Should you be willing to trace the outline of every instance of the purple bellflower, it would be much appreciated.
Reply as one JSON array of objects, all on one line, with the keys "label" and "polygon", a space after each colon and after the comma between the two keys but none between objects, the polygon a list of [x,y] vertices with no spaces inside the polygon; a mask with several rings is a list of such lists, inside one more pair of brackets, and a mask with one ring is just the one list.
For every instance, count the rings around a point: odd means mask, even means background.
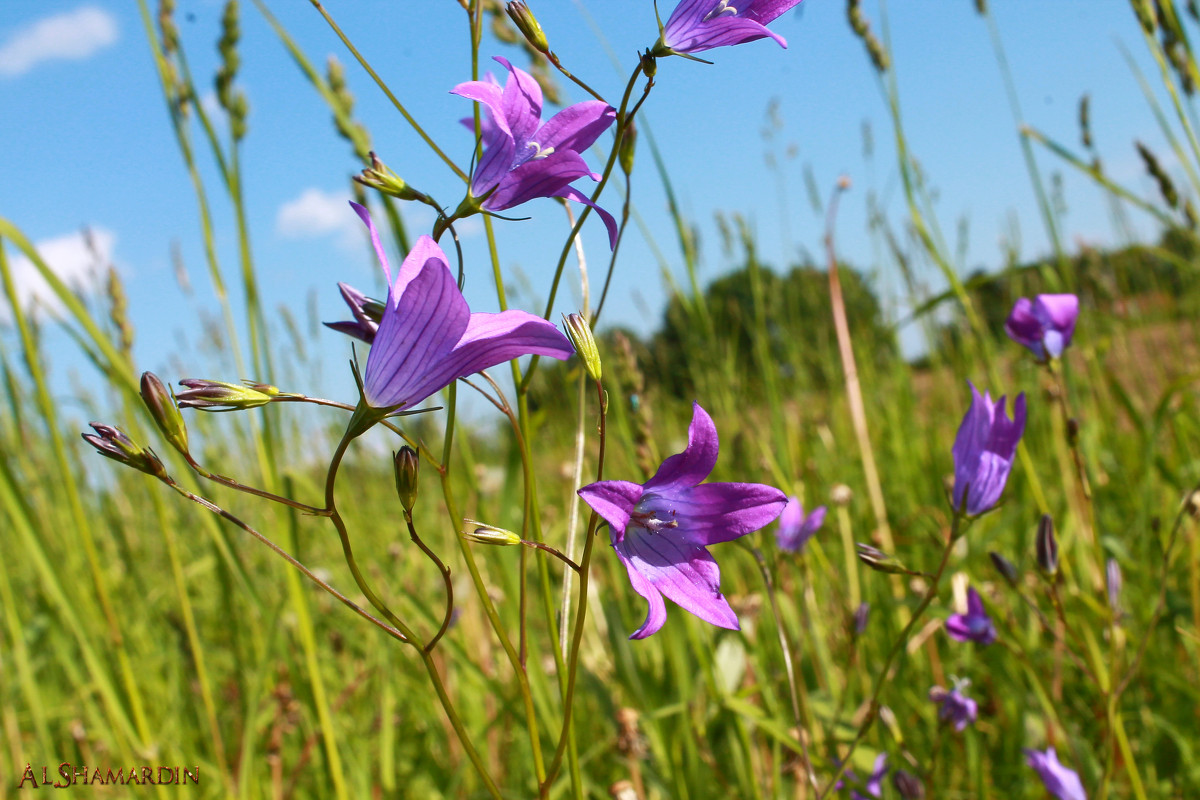
[{"label": "purple bellflower", "polygon": [[787,552],[803,552],[807,542],[823,524],[826,514],[826,507],[819,506],[806,516],[802,505],[795,496],[789,496],[785,507],[779,518],[779,527],[775,534],[778,548]]},{"label": "purple bellflower", "polygon": [[[852,789],[850,793],[851,800],[868,800],[882,797],[882,783],[888,771],[888,758],[886,753],[881,752],[875,759],[872,772],[863,786],[866,795],[856,790]],[[835,790],[842,789],[845,781],[857,782],[857,777],[853,770],[847,769],[844,774],[844,781],[840,779],[834,787]]]},{"label": "purple bellflower", "polygon": [[662,31],[661,44],[676,54],[691,54],[722,46],[735,45],[768,37],[772,38],[782,47],[787,48],[786,39],[764,27],[802,0],[681,0],[672,13]]},{"label": "purple bellflower", "polygon": [[938,713],[939,720],[953,725],[956,731],[961,732],[969,725],[976,721],[978,714],[978,705],[976,701],[966,695],[963,691],[970,682],[964,681],[956,681],[953,689],[948,690],[940,686],[934,686],[929,693],[929,699],[940,706]]},{"label": "purple bellflower", "polygon": [[959,428],[952,451],[955,467],[953,502],[956,510],[965,509],[967,516],[976,516],[992,508],[1000,498],[1011,470],[1016,448],[1024,430],[1026,415],[1024,392],[1018,395],[1013,405],[1013,419],[1008,419],[1005,413],[1005,396],[994,402],[988,393],[982,395],[970,384],[972,393],[972,402]]},{"label": "purple bellflower", "polygon": [[328,327],[356,338],[368,344],[372,344],[376,335],[385,305],[368,297],[361,292],[347,284],[339,282],[338,288],[354,319],[350,321],[329,322],[323,323]]},{"label": "purple bellflower", "polygon": [[984,645],[993,643],[997,637],[996,628],[985,611],[980,594],[972,587],[967,590],[967,611],[963,614],[954,614],[947,618],[945,626],[948,634],[953,638],[960,642],[971,641]]},{"label": "purple bellflower", "polygon": [[[393,279],[378,233],[366,208],[350,203],[369,230],[373,244],[388,281],[388,296],[367,360],[363,378],[363,394],[368,405],[376,409],[404,407],[409,408],[458,379],[523,355],[537,354],[564,360],[574,353],[568,341],[552,323],[523,311],[511,310],[498,313],[472,313],[462,295],[440,247],[428,236],[420,236]],[[359,294],[342,292],[348,303]]]},{"label": "purple bellflower", "polygon": [[1010,338],[1031,350],[1039,360],[1059,358],[1072,339],[1079,310],[1079,298],[1073,294],[1042,294],[1032,299],[1018,298],[1005,324],[1005,330]]},{"label": "purple bellflower", "polygon": [[1048,792],[1060,800],[1088,800],[1078,774],[1062,765],[1058,760],[1055,750],[1052,746],[1044,752],[1026,748],[1027,764],[1037,772]]},{"label": "purple bellflower", "polygon": [[[612,215],[595,205],[588,196],[568,184],[584,176],[597,180],[601,177],[589,169],[581,155],[615,120],[615,110],[602,101],[585,101],[565,108],[542,124],[541,117],[543,97],[537,81],[528,73],[511,65],[505,58],[496,56],[495,60],[510,72],[504,87],[489,73],[486,80],[462,82],[451,92],[479,103],[486,109],[480,122],[483,152],[470,183],[470,196],[482,200],[480,207],[491,212],[508,209],[539,197],[559,197],[577,201],[596,209],[608,230],[611,245],[615,244],[618,229]],[[463,123],[474,131],[474,119],[464,119]]]},{"label": "purple bellflower", "polygon": [[717,432],[710,416],[695,403],[686,450],[666,459],[653,477],[641,485],[626,481],[600,481],[578,489],[578,493],[609,526],[611,543],[626,570],[634,590],[650,603],[646,620],[629,638],[643,639],[660,630],[667,617],[663,595],[701,619],[721,627],[737,630],[740,623],[719,589],[719,568],[706,546],[729,541],[760,529],[779,516],[786,503],[786,496],[777,488],[753,483],[701,483],[714,469],[719,449]]}]

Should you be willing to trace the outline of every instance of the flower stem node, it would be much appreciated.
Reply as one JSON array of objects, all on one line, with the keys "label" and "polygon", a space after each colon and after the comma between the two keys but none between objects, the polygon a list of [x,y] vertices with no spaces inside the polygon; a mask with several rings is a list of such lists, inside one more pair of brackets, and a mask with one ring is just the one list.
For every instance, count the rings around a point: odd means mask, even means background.
[{"label": "flower stem node", "polygon": [[167,386],[152,372],[147,371],[141,375],[140,393],[156,424],[168,442],[182,454],[188,454],[188,437],[185,423]]},{"label": "flower stem node", "polygon": [[1057,574],[1059,562],[1059,552],[1054,530],[1053,518],[1048,514],[1044,514],[1039,522],[1036,537],[1036,557],[1039,568],[1047,577]]},{"label": "flower stem node", "polygon": [[467,518],[463,520],[464,526],[461,535],[466,539],[475,543],[500,546],[512,546],[521,544],[521,537],[512,531]]},{"label": "flower stem node", "polygon": [[858,558],[863,564],[876,571],[891,574],[906,574],[910,571],[896,558],[872,546],[861,543],[856,543],[857,554]]},{"label": "flower stem node", "polygon": [[526,3],[519,0],[514,0],[507,3],[505,7],[506,12],[517,28],[524,36],[527,42],[540,53],[548,55],[550,50],[547,38],[543,30],[532,11],[528,7]]},{"label": "flower stem node", "polygon": [[418,487],[418,479],[419,457],[417,453],[412,447],[405,445],[398,452],[394,453],[394,465],[396,489],[402,505],[406,512],[411,512],[415,503]]},{"label": "flower stem node", "polygon": [[151,448],[144,448],[132,440],[120,428],[92,421],[90,425],[96,433],[92,434],[82,433],[82,437],[102,455],[162,480],[169,480],[165,467]]},{"label": "flower stem node", "polygon": [[178,382],[187,389],[175,395],[179,408],[196,408],[208,411],[230,411],[252,408],[268,404],[274,399],[283,395],[277,387],[271,385],[246,381],[241,385],[203,379],[188,379]]},{"label": "flower stem node", "polygon": [[430,197],[411,187],[407,182],[397,175],[389,168],[371,150],[370,154],[371,166],[362,170],[361,174],[353,177],[356,182],[398,199],[408,201],[416,201],[424,203],[431,203]]},{"label": "flower stem node", "polygon": [[595,381],[600,381],[602,376],[602,366],[596,342],[589,322],[579,312],[563,316],[564,331],[574,347],[590,377]]}]

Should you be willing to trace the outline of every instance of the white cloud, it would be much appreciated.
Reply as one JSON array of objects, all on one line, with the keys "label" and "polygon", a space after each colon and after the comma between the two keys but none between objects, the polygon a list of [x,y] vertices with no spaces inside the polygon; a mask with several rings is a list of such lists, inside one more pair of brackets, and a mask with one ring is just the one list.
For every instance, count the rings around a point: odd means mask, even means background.
[{"label": "white cloud", "polygon": [[116,19],[107,11],[93,6],[84,6],[74,11],[43,18],[13,33],[0,46],[0,76],[12,77],[24,74],[41,62],[58,59],[69,60],[85,59],[117,41],[118,35]]},{"label": "white cloud", "polygon": [[[88,233],[78,232],[34,243],[34,247],[48,267],[65,283],[77,292],[87,292],[98,288],[103,282],[116,241],[116,235],[104,228],[91,228]],[[18,302],[27,313],[36,314],[44,310],[58,316],[64,307],[32,261],[19,252],[10,261]],[[12,320],[11,308],[6,299],[0,299],[0,324],[10,324]]]},{"label": "white cloud", "polygon": [[276,226],[279,233],[288,238],[306,238],[339,233],[341,242],[354,241],[354,237],[361,237],[362,227],[358,218],[349,206],[350,194],[346,192],[328,192],[315,188],[307,188],[295,199],[285,202],[279,209],[276,220]]}]

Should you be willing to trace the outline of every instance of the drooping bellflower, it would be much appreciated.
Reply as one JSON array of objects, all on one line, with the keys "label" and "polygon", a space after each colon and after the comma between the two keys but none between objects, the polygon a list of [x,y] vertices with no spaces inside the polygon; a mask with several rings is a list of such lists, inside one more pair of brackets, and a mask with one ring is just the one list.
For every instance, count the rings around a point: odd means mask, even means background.
[{"label": "drooping bellflower", "polygon": [[[452,93],[480,103],[485,109],[480,122],[483,153],[474,171],[470,186],[470,197],[483,199],[479,207],[493,212],[508,209],[538,197],[563,197],[595,208],[608,230],[611,244],[615,243],[618,228],[612,215],[592,203],[589,197],[569,184],[584,176],[597,180],[601,177],[589,169],[581,154],[615,121],[616,111],[602,101],[585,101],[565,108],[542,124],[541,117],[543,97],[537,81],[528,73],[512,65],[501,56],[494,59],[508,70],[509,76],[503,88],[490,73],[485,80],[464,82],[455,87]],[[474,119],[464,119],[463,123],[474,131]]]},{"label": "drooping bellflower", "polygon": [[961,732],[969,725],[976,721],[978,714],[978,705],[976,701],[965,694],[966,681],[957,681],[954,687],[949,690],[940,686],[934,686],[929,693],[929,699],[939,705],[938,717],[941,721],[953,725],[956,731]]},{"label": "drooping bellflower", "polygon": [[369,229],[373,245],[389,284],[387,300],[369,352],[363,377],[363,394],[368,405],[377,409],[413,406],[458,379],[523,355],[539,354],[565,361],[573,352],[569,342],[552,323],[523,311],[511,310],[498,313],[472,313],[457,286],[442,249],[428,236],[419,237],[394,278],[377,232],[366,207],[350,203]]},{"label": "drooping bellflower", "polygon": [[1040,361],[1049,358],[1059,358],[1072,339],[1079,310],[1079,298],[1073,294],[1043,294],[1035,297],[1032,301],[1026,298],[1018,298],[1005,324],[1005,330],[1010,338],[1031,350]]},{"label": "drooping bellflower", "polygon": [[690,54],[728,45],[734,45],[769,37],[786,49],[787,43],[783,37],[767,29],[766,25],[798,4],[802,0],[681,0],[662,29],[661,44],[676,54]]},{"label": "drooping bellflower", "polygon": [[1005,412],[1005,396],[994,402],[988,393],[982,395],[970,384],[972,393],[972,402],[959,428],[952,451],[955,467],[953,499],[955,510],[964,509],[968,516],[975,516],[992,508],[1000,498],[1011,470],[1016,448],[1024,430],[1026,415],[1024,392],[1018,395],[1013,405],[1013,419],[1008,419]]},{"label": "drooping bellflower", "polygon": [[687,449],[666,459],[652,478],[642,484],[614,480],[595,482],[578,490],[579,495],[609,525],[611,544],[626,569],[634,590],[650,603],[646,620],[629,638],[642,639],[658,631],[667,619],[663,595],[701,619],[718,626],[738,630],[739,622],[719,588],[719,567],[706,547],[735,539],[759,529],[781,515],[787,498],[778,488],[752,483],[701,483],[715,467],[719,446],[717,432],[710,416],[698,404],[694,404]]},{"label": "drooping bellflower", "polygon": [[816,507],[810,514],[805,515],[803,507],[796,496],[788,496],[786,505],[778,520],[779,526],[776,532],[776,541],[779,548],[787,552],[803,552],[807,542],[823,524],[827,509],[823,506]]},{"label": "drooping bellflower", "polygon": [[981,597],[972,586],[967,592],[967,609],[965,614],[954,614],[947,618],[945,625],[948,634],[953,638],[961,642],[970,641],[985,645],[994,642],[997,637],[996,630],[983,605]]},{"label": "drooping bellflower", "polygon": [[1054,747],[1050,747],[1044,752],[1026,748],[1027,764],[1037,772],[1048,792],[1059,800],[1088,800],[1078,774],[1059,763]]}]

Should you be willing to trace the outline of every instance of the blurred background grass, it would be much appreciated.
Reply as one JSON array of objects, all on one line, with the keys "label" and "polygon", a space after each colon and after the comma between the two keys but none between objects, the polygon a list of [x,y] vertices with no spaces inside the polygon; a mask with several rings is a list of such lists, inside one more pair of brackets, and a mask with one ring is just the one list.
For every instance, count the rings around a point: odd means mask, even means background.
[{"label": "blurred background grass", "polygon": [[[944,492],[954,432],[969,400],[968,378],[994,394],[1027,392],[1030,410],[1024,448],[1000,509],[974,525],[951,566],[982,590],[1003,644],[980,649],[950,641],[939,629],[957,593],[945,588],[881,698],[889,710],[853,759],[859,776],[883,750],[895,766],[930,775],[935,797],[1045,797],[1020,749],[1052,744],[1098,796],[1187,798],[1200,792],[1196,729],[1200,721],[1200,541],[1186,520],[1168,568],[1163,552],[1181,503],[1199,479],[1196,387],[1197,245],[1193,199],[1200,195],[1194,115],[1194,6],[1133,2],[1172,105],[1158,117],[1187,183],[1177,187],[1148,150],[1142,157],[1160,192],[1146,197],[1109,179],[1084,127],[1079,148],[1024,130],[1025,147],[1048,147],[1122,204],[1148,209],[1163,223],[1158,240],[1118,249],[1066,251],[994,274],[958,275],[916,157],[907,149],[886,47],[848,4],[891,105],[907,213],[838,236],[869,236],[908,281],[907,307],[930,343],[922,357],[904,359],[895,333],[904,320],[872,284],[880,264],[842,264],[839,271],[882,496],[872,503],[834,332],[826,262],[762,264],[752,228],[736,210],[721,219],[723,277],[702,285],[690,221],[675,209],[677,239],[660,234],[677,290],[652,333],[602,327],[600,342],[610,400],[606,476],[639,481],[684,444],[692,398],[712,413],[723,443],[714,480],[763,480],[800,495],[807,509],[843,496],[802,558],[776,551],[770,529],[755,536],[777,582],[782,625],[793,647],[819,772],[862,720],[873,678],[922,591],[922,579],[871,574],[846,557],[844,542],[885,544],[912,568],[931,571],[950,522]],[[6,259],[0,262],[15,319],[0,341],[5,403],[0,414],[1,601],[3,617],[0,792],[12,797],[24,765],[200,765],[199,797],[469,797],[483,792],[412,654],[365,625],[248,537],[138,475],[100,460],[76,438],[80,415],[120,424],[141,442],[156,442],[139,400],[130,340],[141,332],[114,271],[105,296],[79,299],[60,283],[66,329],[97,375],[67,401],[48,387],[40,323],[22,314]],[[672,607],[666,627],[647,642],[628,642],[645,609],[606,547],[598,554],[576,703],[576,734],[584,789],[595,798],[627,779],[642,798],[812,797],[804,782],[777,628],[753,554],[734,544],[715,551],[742,632],[718,631]],[[458,580],[459,614],[436,656],[466,724],[508,797],[532,796],[532,758],[513,674],[464,578],[455,538],[429,473],[415,511],[416,524]],[[313,503],[345,415],[272,406],[239,415],[187,415],[201,464]],[[398,443],[380,437],[350,451],[341,501],[362,565],[401,615],[431,629],[441,615],[441,576],[406,541],[385,449]],[[528,395],[545,540],[562,543],[571,506],[580,366],[573,362],[539,368]],[[453,489],[464,515],[521,529],[521,458],[508,428],[476,419],[460,428],[453,457]],[[213,280],[240,282],[245,308],[226,308],[221,344],[244,370],[301,391],[313,334],[284,319],[289,338],[272,340],[247,245],[234,269],[210,260]],[[211,133],[165,15],[152,18],[147,28],[185,160],[216,154],[233,207],[240,210],[237,90],[227,91],[229,139]],[[1014,298],[1046,291],[1078,292],[1083,308],[1060,386],[1002,334]],[[329,525],[208,484],[203,493],[264,531],[339,588],[354,586]],[[1033,563],[1033,533],[1042,512],[1054,515],[1063,556],[1062,604],[1082,669],[990,567],[989,550],[1019,565],[1025,594],[1054,615]],[[531,614],[527,676],[541,718],[560,718],[555,662],[541,615]],[[510,549],[474,548],[499,613],[515,630],[521,563]],[[961,735],[939,729],[927,689],[969,677],[981,720]],[[335,73],[323,74],[296,55],[361,159],[367,156]],[[1092,496],[1082,493],[1058,402],[1065,387]],[[1062,243],[1052,184],[1028,160],[1049,231]],[[1120,618],[1105,603],[1104,561],[1114,557],[1124,573]],[[0,218],[5,246],[40,262],[16,226]],[[441,416],[406,425],[412,437],[440,442]],[[932,265],[951,288],[931,297],[918,274]],[[1111,687],[1135,665],[1138,671],[1110,714]],[[863,635],[853,634],[853,612],[865,600],[873,610]],[[398,242],[408,235],[397,209],[382,207]],[[176,791],[109,787],[101,797]],[[817,186],[811,201],[824,212],[828,190]]]}]

